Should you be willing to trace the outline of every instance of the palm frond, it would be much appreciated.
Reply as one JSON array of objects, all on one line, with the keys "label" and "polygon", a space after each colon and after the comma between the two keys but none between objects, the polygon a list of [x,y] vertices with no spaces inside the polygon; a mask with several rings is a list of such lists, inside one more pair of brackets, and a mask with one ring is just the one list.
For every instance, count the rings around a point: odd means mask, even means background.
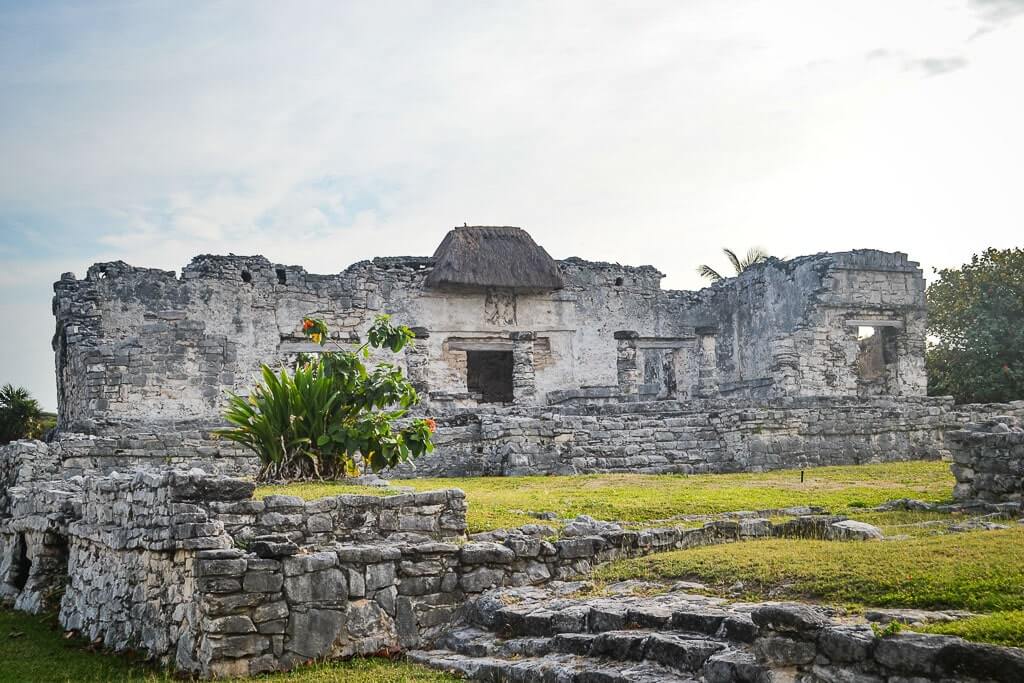
[{"label": "palm frond", "polygon": [[723,279],[722,275],[708,265],[704,264],[698,267],[697,271],[700,276],[713,282]]},{"label": "palm frond", "polygon": [[759,247],[753,247],[748,250],[745,258],[742,262],[743,270],[751,266],[762,262],[768,258],[768,253],[763,249]]},{"label": "palm frond", "polygon": [[726,255],[737,274],[741,273],[744,267],[736,253],[732,250],[727,248],[723,248],[723,253]]}]

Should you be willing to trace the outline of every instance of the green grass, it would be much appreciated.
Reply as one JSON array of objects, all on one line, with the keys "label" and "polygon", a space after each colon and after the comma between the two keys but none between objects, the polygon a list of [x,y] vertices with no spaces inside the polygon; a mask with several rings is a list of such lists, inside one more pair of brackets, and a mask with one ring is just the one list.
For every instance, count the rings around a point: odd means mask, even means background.
[{"label": "green grass", "polygon": [[1007,646],[1024,647],[1024,610],[1013,610],[981,615],[959,621],[930,624],[920,627],[913,627],[915,631],[959,636],[969,640]]},{"label": "green grass", "polygon": [[[806,469],[803,483],[798,470],[718,475],[608,475],[417,479],[392,482],[421,491],[459,487],[467,493],[469,529],[474,532],[538,522],[526,511],[555,512],[560,518],[586,514],[600,519],[639,522],[665,520],[677,515],[778,508],[802,505],[823,506],[834,512],[853,514],[895,498],[909,497],[934,502],[948,501],[954,482],[947,462],[914,462]],[[257,494],[284,493],[310,498],[352,492],[352,487],[342,484],[302,484],[259,488]]]},{"label": "green grass", "polygon": [[[49,683],[114,681],[156,683],[176,681],[171,673],[158,671],[137,658],[123,655],[102,654],[90,650],[85,642],[77,639],[65,639],[51,616],[36,616],[0,609],[0,683]],[[291,673],[259,677],[248,680],[312,683],[343,682],[350,683],[445,683],[458,680],[451,676],[404,662],[372,658],[312,665]]]},{"label": "green grass", "polygon": [[964,637],[1003,633],[1000,642],[1013,639],[1013,644],[1024,645],[1024,629],[1013,638],[1011,626],[1021,620],[1019,611],[1024,609],[1024,528],[1018,527],[1002,530],[912,537],[902,541],[864,542],[838,542],[778,539],[739,543],[672,552],[616,562],[596,570],[594,577],[600,581],[689,579],[703,582],[714,590],[726,590],[740,581],[744,598],[809,600],[852,607],[908,607],[926,609],[962,609],[976,612],[1015,613],[1012,617],[994,615],[972,626],[969,621],[941,628],[960,629]]}]

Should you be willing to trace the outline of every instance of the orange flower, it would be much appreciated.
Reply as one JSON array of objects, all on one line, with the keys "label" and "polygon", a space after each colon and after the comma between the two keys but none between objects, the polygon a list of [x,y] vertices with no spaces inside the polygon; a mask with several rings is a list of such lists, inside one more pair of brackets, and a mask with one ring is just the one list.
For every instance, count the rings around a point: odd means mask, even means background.
[{"label": "orange flower", "polygon": [[431,418],[426,418],[425,423],[432,434],[436,431],[437,427],[435,420]]},{"label": "orange flower", "polygon": [[310,319],[306,319],[303,321],[302,330],[307,331],[313,327],[314,327],[315,323]]}]

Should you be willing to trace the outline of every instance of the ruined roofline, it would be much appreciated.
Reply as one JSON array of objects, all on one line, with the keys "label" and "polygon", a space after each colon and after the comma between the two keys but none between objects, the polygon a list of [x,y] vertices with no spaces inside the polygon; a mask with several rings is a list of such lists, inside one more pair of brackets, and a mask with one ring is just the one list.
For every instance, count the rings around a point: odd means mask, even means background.
[{"label": "ruined roofline", "polygon": [[617,262],[591,261],[577,256],[573,256],[563,259],[559,259],[556,261],[560,266],[563,265],[593,269],[599,269],[616,270],[639,274],[647,276],[656,276],[660,279],[665,277],[665,274],[654,266],[649,264],[639,265],[635,265],[621,264]]},{"label": "ruined roofline", "polygon": [[671,296],[682,296],[709,293],[759,278],[767,268],[782,270],[789,275],[802,266],[817,266],[824,270],[850,270],[915,273],[924,276],[919,263],[910,261],[906,252],[889,252],[872,249],[854,249],[840,252],[822,252],[785,259],[769,256],[765,260],[750,266],[740,274],[726,277],[695,290],[664,290]]},{"label": "ruined roofline", "polygon": [[[293,276],[315,279],[329,279],[350,275],[369,268],[383,271],[400,270],[420,271],[429,275],[437,260],[431,256],[386,256],[354,262],[340,272],[327,274],[310,273],[302,266],[273,263],[263,255],[234,255],[201,254],[192,258],[179,274],[174,271],[133,266],[123,261],[98,262],[89,267],[84,281],[93,281],[125,274],[144,275],[154,280],[181,281],[205,277],[241,277],[243,272],[263,274],[262,279],[279,282]],[[820,252],[784,260],[772,257],[747,269],[742,275],[729,277],[695,290],[675,289],[661,290],[668,294],[687,295],[728,286],[745,278],[753,278],[769,267],[791,272],[801,266],[817,262],[830,269],[876,270],[886,272],[922,272],[919,263],[909,260],[905,252],[888,252],[870,249],[856,249],[842,252]],[[652,265],[631,265],[589,260],[573,256],[553,261],[562,275],[567,275],[566,269],[612,270],[647,277],[665,278],[665,274]],[[73,273],[65,272],[54,286],[55,290],[77,280]]]}]

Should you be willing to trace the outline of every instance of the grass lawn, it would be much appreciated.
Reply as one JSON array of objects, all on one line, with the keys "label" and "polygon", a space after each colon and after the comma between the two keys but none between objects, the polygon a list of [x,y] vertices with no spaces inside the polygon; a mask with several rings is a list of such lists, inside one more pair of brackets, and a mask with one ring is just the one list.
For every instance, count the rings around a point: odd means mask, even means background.
[{"label": "grass lawn", "polygon": [[[160,683],[178,680],[168,673],[157,671],[138,660],[127,656],[104,654],[90,651],[84,641],[65,639],[51,616],[36,616],[0,609],[0,683],[68,683],[114,681]],[[261,677],[248,680],[312,683],[340,682],[353,683],[429,683],[453,682],[459,679],[408,663],[381,659],[354,659],[349,661],[317,664],[292,673]]]},{"label": "grass lawn", "polygon": [[901,541],[865,542],[839,542],[775,539],[677,551],[613,563],[597,570],[594,578],[606,581],[629,579],[684,579],[702,581],[711,588],[724,591],[742,582],[741,595],[751,599],[799,599],[852,607],[909,607],[927,609],[961,609],[988,614],[975,619],[928,627],[932,630],[1003,644],[1024,646],[1024,525],[1002,530],[915,536]]},{"label": "grass lawn", "polygon": [[[392,483],[421,491],[459,487],[467,493],[469,526],[471,533],[538,522],[526,512],[555,512],[560,518],[586,514],[600,519],[639,522],[665,520],[677,515],[818,505],[838,513],[854,513],[892,499],[906,497],[936,502],[949,500],[954,482],[947,462],[910,462],[808,469],[801,483],[799,469],[750,474],[694,475],[638,475],[618,474],[598,475],[423,479],[397,480]],[[372,489],[329,483],[260,487],[256,496],[283,493],[310,498],[360,491],[373,493]]]},{"label": "grass lawn", "polygon": [[915,627],[915,630],[922,632],[955,635],[970,640],[1008,646],[1024,647],[1024,609],[986,614],[955,622],[930,624],[923,627]]}]

